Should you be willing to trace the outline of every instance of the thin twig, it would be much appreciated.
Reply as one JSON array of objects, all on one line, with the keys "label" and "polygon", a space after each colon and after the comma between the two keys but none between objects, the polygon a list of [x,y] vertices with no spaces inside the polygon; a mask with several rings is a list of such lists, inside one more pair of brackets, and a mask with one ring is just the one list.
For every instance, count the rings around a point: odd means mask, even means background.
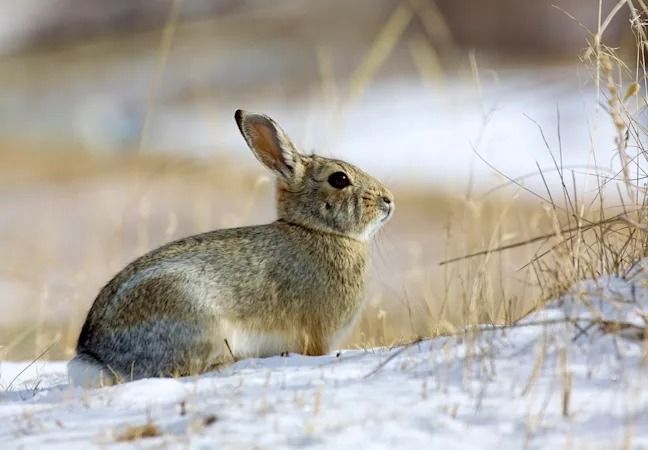
[{"label": "thin twig", "polygon": [[372,376],[378,372],[388,364],[404,352],[413,346],[425,340],[424,338],[419,338],[409,343],[404,345],[397,350],[392,353],[389,357],[382,362],[373,370],[364,376],[363,378],[366,379]]},{"label": "thin twig", "polygon": [[[551,232],[543,235],[538,236],[522,241],[490,249],[482,250],[477,252],[462,256],[448,259],[440,262],[439,265],[444,265],[475,257],[487,255],[491,253],[503,251],[527,245],[539,241],[551,238],[556,236],[555,232]],[[591,223],[587,225],[581,225],[561,230],[561,234],[566,233],[571,233],[577,231],[584,231],[600,225],[604,223],[609,223],[622,220],[620,216],[614,216],[614,217],[598,222]]]},{"label": "thin twig", "polygon": [[238,360],[233,353],[232,350],[228,341],[228,339],[224,339],[224,344],[225,342],[226,347],[230,354],[234,362],[238,361]]},{"label": "thin twig", "polygon": [[56,343],[56,342],[57,341],[53,342],[33,360],[14,377],[6,388],[5,387],[5,392],[8,392],[9,390],[12,386],[15,381],[26,371],[34,364],[42,358]]}]

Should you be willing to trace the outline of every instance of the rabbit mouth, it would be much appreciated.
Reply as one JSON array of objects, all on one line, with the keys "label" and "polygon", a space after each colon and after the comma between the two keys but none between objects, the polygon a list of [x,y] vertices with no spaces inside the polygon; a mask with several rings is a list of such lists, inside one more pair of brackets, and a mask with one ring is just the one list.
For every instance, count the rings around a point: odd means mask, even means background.
[{"label": "rabbit mouth", "polygon": [[391,217],[393,213],[394,208],[392,207],[387,210],[383,210],[384,212],[383,217],[377,217],[366,227],[364,231],[358,234],[358,238],[362,241],[367,241],[373,237],[383,226]]},{"label": "rabbit mouth", "polygon": [[386,222],[393,216],[394,210],[395,209],[393,205],[389,205],[386,211],[385,212],[384,216],[380,221],[380,223],[384,223]]}]

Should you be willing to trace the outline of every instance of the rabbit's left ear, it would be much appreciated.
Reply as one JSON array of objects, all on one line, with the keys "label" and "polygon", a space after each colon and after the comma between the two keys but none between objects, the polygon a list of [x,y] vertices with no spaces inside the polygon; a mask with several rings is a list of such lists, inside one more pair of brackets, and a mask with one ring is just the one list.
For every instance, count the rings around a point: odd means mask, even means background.
[{"label": "rabbit's left ear", "polygon": [[295,181],[300,179],[303,175],[304,168],[301,156],[285,132],[268,116],[250,113],[239,109],[235,113],[235,119],[242,135],[258,160],[280,177],[287,181]]}]

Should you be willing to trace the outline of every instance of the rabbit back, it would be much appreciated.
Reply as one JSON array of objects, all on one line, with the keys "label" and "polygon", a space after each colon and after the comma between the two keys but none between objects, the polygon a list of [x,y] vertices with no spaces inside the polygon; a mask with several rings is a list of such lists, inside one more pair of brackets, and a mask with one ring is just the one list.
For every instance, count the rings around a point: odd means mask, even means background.
[{"label": "rabbit back", "polygon": [[199,373],[232,360],[255,356],[268,356],[284,352],[319,354],[327,352],[334,336],[347,326],[358,312],[366,264],[366,255],[362,248],[353,248],[354,241],[335,236],[313,239],[309,230],[279,221],[269,225],[216,231],[184,239],[167,245],[131,263],[103,288],[92,307],[80,335],[77,351],[80,355],[101,355],[97,359],[115,376],[127,379],[155,376]]}]

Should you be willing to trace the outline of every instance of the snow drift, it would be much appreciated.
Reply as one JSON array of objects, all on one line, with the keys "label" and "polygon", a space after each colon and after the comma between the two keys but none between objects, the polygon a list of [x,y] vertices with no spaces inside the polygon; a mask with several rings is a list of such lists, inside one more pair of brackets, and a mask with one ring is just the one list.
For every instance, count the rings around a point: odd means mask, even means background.
[{"label": "snow drift", "polygon": [[484,327],[451,337],[438,338],[389,349],[350,350],[321,357],[290,356],[241,361],[219,372],[183,379],[148,379],[107,388],[86,391],[68,386],[64,363],[39,361],[34,363],[3,362],[0,367],[0,439],[3,448],[78,448],[105,447],[274,448],[499,448],[639,448],[648,446],[648,402],[645,334],[648,305],[648,279],[640,263],[624,276],[609,276],[577,283],[570,291],[512,327]]}]

